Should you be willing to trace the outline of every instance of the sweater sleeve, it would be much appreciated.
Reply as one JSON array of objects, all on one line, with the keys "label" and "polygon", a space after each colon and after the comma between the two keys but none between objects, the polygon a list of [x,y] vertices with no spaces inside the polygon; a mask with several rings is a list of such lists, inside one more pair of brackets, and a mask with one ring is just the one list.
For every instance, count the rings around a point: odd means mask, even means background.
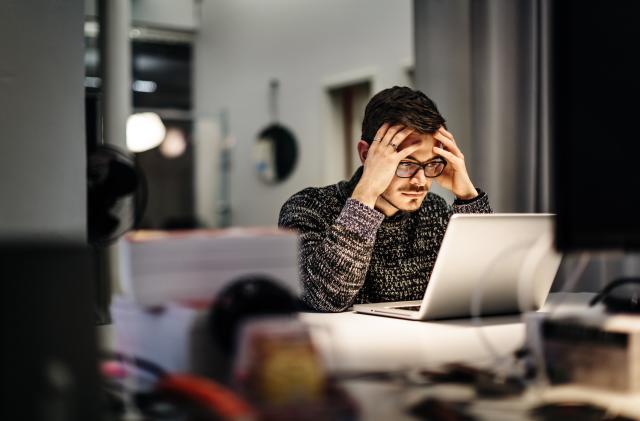
[{"label": "sweater sleeve", "polygon": [[490,205],[488,197],[486,193],[480,189],[475,189],[478,191],[479,195],[473,199],[467,200],[456,199],[452,205],[452,209],[453,213],[493,213],[492,209]]},{"label": "sweater sleeve", "polygon": [[343,311],[351,305],[365,281],[377,232],[384,218],[383,214],[353,199],[348,199],[337,218],[330,220],[323,211],[327,204],[322,202],[321,198],[304,195],[304,191],[285,202],[281,210],[279,220],[279,226],[296,230],[300,237],[299,267],[303,291],[302,299],[305,304],[317,310],[334,312]]}]

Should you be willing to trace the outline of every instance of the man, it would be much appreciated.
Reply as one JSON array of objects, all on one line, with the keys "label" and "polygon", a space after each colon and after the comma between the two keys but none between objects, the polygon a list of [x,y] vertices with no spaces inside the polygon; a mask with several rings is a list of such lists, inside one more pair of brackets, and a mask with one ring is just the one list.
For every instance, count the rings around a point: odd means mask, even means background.
[{"label": "man", "polygon": [[[378,92],[368,103],[362,125],[362,139],[356,144],[362,165],[350,180],[321,188],[307,188],[292,196],[281,208],[279,226],[298,230],[301,239],[300,264],[304,304],[321,311],[343,311],[355,303],[415,300],[423,297],[448,222],[452,213],[490,213],[491,209],[486,194],[475,187],[468,176],[463,155],[451,133],[445,129],[445,121],[432,101],[421,92],[404,87],[395,87]],[[455,203],[451,207],[439,196],[429,192],[433,179],[456,195]]]}]

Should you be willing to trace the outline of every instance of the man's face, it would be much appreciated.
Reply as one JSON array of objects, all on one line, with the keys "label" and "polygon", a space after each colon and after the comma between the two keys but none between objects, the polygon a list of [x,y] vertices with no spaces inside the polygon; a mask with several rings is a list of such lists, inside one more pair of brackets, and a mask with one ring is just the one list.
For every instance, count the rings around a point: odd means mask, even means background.
[{"label": "man's face", "polygon": [[[432,178],[426,178],[424,170],[420,169],[412,178],[401,178],[395,175],[390,184],[381,196],[383,200],[389,202],[398,209],[405,211],[415,211],[419,209],[431,186]],[[439,156],[432,151],[436,141],[431,134],[411,133],[397,149],[401,150],[411,145],[420,144],[419,148],[401,162],[407,161],[423,163]]]}]

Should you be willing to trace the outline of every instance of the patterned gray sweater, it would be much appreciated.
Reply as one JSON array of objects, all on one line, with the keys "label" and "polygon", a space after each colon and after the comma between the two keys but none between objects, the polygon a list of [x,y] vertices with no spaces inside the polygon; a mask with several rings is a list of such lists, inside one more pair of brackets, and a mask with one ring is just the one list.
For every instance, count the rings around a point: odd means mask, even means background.
[{"label": "patterned gray sweater", "polygon": [[361,166],[350,180],[320,188],[307,188],[293,195],[282,207],[279,218],[279,226],[296,230],[300,236],[300,274],[303,285],[302,301],[313,309],[332,312],[343,311],[355,303],[413,300],[422,299],[450,217],[454,213],[491,213],[487,194],[480,191],[480,196],[468,201],[456,200],[452,206],[448,205],[443,198],[429,192],[420,209],[414,212],[398,212],[390,218],[350,197],[362,174]]}]

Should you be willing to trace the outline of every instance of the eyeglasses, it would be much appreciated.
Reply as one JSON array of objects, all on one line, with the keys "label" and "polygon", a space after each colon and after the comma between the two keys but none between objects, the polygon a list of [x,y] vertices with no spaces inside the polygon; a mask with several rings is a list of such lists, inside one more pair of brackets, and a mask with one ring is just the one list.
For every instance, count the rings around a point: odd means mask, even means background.
[{"label": "eyeglasses", "polygon": [[440,158],[421,164],[416,162],[404,161],[399,164],[396,170],[396,176],[403,178],[412,178],[422,168],[426,177],[433,178],[440,176],[447,164],[446,160]]}]

